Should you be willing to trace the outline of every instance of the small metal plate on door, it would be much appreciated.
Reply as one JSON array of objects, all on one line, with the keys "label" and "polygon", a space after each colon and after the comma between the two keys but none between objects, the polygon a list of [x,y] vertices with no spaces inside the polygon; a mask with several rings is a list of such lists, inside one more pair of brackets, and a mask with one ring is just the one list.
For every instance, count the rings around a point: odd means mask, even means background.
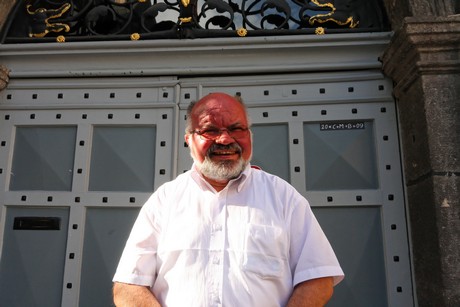
[{"label": "small metal plate on door", "polygon": [[60,217],[52,217],[30,216],[24,216],[22,217],[15,217],[13,227],[14,230],[60,230]]},{"label": "small metal plate on door", "polygon": [[320,123],[320,131],[324,131],[333,130],[333,131],[340,130],[354,130],[365,129],[365,122],[359,121],[361,122],[336,122],[324,123]]}]

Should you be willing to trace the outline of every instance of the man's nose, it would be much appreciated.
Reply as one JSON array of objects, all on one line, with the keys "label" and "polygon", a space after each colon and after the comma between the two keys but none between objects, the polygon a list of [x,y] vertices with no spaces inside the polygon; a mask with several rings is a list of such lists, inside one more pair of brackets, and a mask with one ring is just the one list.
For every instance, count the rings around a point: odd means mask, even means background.
[{"label": "man's nose", "polygon": [[220,135],[216,138],[215,142],[221,144],[227,145],[228,144],[234,143],[235,141],[233,137],[231,137],[228,131],[229,130],[222,130]]}]

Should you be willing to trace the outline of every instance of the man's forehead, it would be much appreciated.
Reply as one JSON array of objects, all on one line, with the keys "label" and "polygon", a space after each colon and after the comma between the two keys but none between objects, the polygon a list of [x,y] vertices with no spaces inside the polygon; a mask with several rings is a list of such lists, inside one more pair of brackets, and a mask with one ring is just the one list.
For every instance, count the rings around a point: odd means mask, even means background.
[{"label": "man's forehead", "polygon": [[240,102],[235,100],[225,99],[224,100],[218,99],[210,99],[197,103],[197,104],[191,114],[197,117],[197,118],[202,119],[211,116],[211,117],[216,116],[223,115],[233,117],[240,117],[245,118],[245,112],[243,107]]},{"label": "man's forehead", "polygon": [[237,101],[229,97],[225,96],[212,96],[214,97],[209,97],[206,99],[198,102],[195,107],[194,110],[197,114],[199,114],[206,111],[217,110],[225,109],[229,109],[237,107],[240,103]]}]

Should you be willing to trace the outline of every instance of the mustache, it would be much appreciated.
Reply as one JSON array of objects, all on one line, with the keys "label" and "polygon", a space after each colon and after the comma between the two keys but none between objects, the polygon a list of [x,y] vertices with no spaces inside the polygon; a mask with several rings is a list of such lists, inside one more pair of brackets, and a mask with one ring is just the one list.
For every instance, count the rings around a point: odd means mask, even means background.
[{"label": "mustache", "polygon": [[209,147],[207,152],[207,156],[209,156],[214,152],[220,150],[232,150],[240,154],[242,152],[242,148],[236,143],[232,143],[227,145],[219,144],[214,143]]}]

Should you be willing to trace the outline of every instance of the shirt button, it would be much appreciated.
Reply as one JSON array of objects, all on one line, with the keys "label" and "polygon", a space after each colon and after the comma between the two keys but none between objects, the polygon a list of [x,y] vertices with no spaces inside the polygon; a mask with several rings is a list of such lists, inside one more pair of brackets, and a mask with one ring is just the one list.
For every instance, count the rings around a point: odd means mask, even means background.
[{"label": "shirt button", "polygon": [[214,257],[212,261],[214,265],[215,264],[216,265],[220,264],[220,259],[218,257]]}]

